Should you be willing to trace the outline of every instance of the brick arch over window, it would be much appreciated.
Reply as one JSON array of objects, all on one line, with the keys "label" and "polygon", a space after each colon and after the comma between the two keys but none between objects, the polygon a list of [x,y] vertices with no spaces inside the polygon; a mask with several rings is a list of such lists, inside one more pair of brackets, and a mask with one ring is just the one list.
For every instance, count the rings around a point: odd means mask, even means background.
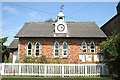
[{"label": "brick arch over window", "polygon": [[35,56],[38,57],[40,56],[40,44],[41,43],[37,42],[35,44]]},{"label": "brick arch over window", "polygon": [[32,54],[32,43],[30,42],[28,42],[27,47],[27,56],[31,56]]},{"label": "brick arch over window", "polygon": [[56,41],[54,44],[54,56],[57,57],[59,56],[59,43]]}]

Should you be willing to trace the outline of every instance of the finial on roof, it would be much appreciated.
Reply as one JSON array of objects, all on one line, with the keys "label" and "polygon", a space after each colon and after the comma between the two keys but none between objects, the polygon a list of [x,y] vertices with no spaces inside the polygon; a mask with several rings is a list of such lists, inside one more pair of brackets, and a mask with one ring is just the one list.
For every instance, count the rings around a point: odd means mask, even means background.
[{"label": "finial on roof", "polygon": [[62,12],[64,6],[63,4],[60,8],[60,12]]}]

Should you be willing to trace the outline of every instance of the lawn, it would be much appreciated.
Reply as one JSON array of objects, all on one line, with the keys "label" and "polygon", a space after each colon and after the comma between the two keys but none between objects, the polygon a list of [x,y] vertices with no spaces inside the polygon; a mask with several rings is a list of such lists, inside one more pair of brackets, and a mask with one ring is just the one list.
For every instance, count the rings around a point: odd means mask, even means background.
[{"label": "lawn", "polygon": [[113,80],[107,77],[42,77],[28,76],[2,76],[2,80]]}]

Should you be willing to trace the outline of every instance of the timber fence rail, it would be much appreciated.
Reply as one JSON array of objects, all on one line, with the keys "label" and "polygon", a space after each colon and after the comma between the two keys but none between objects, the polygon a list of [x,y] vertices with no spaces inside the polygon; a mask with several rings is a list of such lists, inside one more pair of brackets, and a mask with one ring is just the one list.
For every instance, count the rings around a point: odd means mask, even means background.
[{"label": "timber fence rail", "polygon": [[0,66],[0,74],[3,75],[17,75],[32,76],[62,76],[60,77],[69,76],[93,76],[108,75],[108,70],[105,64],[41,64],[37,63],[39,64],[35,63],[2,63]]}]

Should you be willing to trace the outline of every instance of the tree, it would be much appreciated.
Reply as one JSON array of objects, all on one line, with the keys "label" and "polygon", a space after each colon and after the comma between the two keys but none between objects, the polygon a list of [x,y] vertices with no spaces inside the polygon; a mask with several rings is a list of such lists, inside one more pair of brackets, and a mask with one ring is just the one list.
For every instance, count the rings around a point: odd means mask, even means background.
[{"label": "tree", "polygon": [[51,18],[45,21],[46,22],[57,22],[57,18],[55,21],[52,20],[54,19]]},{"label": "tree", "polygon": [[110,76],[113,78],[118,79],[116,80],[120,80],[120,33],[116,35],[114,32],[111,37],[110,35],[106,40],[107,41],[102,42],[101,45],[101,52],[105,54],[103,54],[104,56],[104,61],[108,67]]},{"label": "tree", "polygon": [[0,42],[0,48],[2,48],[1,51],[2,49],[1,53],[2,51],[2,62],[4,62],[4,56],[6,55],[8,59],[9,55],[9,50],[6,45],[3,44],[7,41],[8,37],[3,37],[5,38],[1,38],[0,40],[1,44]]}]

